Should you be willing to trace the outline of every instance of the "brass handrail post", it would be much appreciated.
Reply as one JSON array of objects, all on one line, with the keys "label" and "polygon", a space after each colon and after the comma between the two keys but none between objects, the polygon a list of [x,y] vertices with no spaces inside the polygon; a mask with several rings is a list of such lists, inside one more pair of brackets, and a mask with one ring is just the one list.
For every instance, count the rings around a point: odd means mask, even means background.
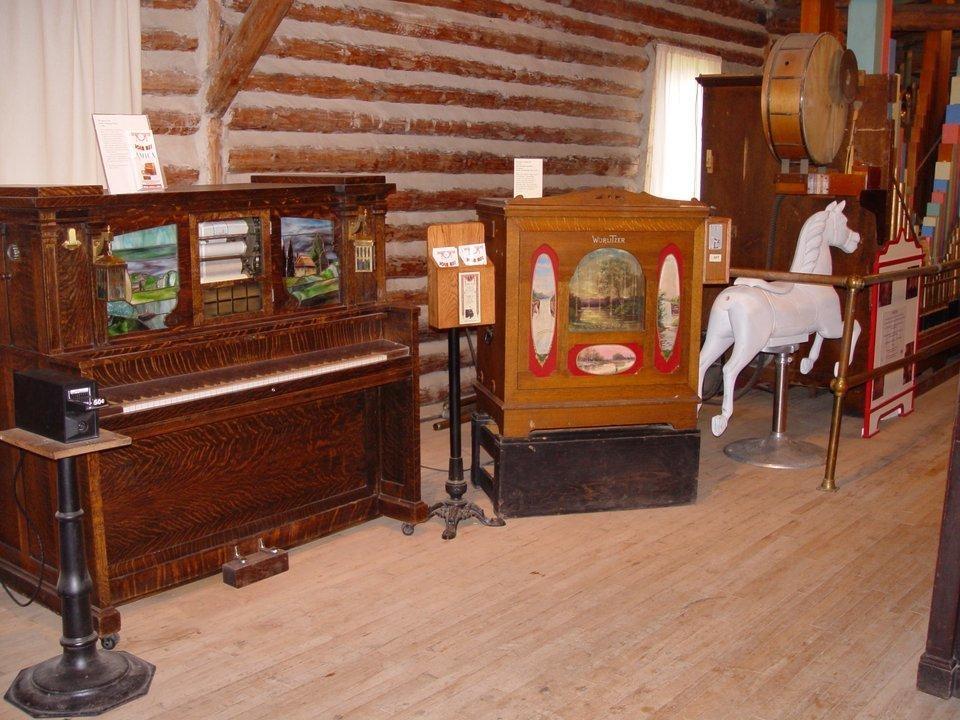
[{"label": "brass handrail post", "polygon": [[857,294],[864,286],[863,277],[850,276],[845,283],[846,289],[843,320],[843,329],[838,372],[836,378],[831,382],[834,398],[824,477],[819,490],[834,492],[838,489],[835,480],[835,474],[841,427],[843,400],[847,390],[847,373],[849,365],[853,331],[854,313]]}]

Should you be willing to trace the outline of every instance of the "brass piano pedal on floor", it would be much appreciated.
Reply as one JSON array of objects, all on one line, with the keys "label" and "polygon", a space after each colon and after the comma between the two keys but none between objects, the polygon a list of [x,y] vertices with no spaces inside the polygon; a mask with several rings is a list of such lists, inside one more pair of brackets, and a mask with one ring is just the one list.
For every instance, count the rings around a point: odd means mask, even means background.
[{"label": "brass piano pedal on floor", "polygon": [[246,556],[241,554],[238,545],[234,545],[234,557],[222,565],[222,575],[224,583],[237,588],[241,588],[256,582],[289,570],[288,552],[282,549],[266,547],[262,538],[257,539],[257,551]]}]

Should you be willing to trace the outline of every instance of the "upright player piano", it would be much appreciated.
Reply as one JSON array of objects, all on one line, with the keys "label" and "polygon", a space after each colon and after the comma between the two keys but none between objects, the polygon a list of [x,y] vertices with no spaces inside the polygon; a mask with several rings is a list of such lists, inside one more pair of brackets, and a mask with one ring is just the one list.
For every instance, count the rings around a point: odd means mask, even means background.
[{"label": "upright player piano", "polygon": [[[116,605],[217,572],[238,545],[242,553],[253,552],[259,539],[272,546],[289,547],[381,515],[416,523],[427,516],[419,486],[417,309],[385,303],[384,219],[387,195],[395,188],[380,177],[311,177],[308,184],[264,183],[201,187],[133,195],[106,195],[99,186],[0,187],[0,364],[0,424],[13,426],[12,373],[37,366],[77,372],[96,381],[109,406],[101,415],[101,426],[133,437],[133,445],[78,461],[95,619],[102,638],[120,629]],[[39,544],[13,498],[16,450],[4,447],[0,453],[0,575],[11,586],[29,593],[41,572]],[[39,601],[57,610],[56,466],[28,455],[14,484],[39,532],[46,555]]]}]

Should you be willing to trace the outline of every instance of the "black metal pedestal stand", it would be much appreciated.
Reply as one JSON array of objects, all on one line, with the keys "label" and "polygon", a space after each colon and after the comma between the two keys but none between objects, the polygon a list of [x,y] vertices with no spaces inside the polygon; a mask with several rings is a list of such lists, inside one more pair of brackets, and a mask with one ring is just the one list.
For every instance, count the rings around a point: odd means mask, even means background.
[{"label": "black metal pedestal stand", "polygon": [[[81,507],[75,471],[75,455],[130,443],[128,438],[109,433],[110,438],[123,438],[126,443],[102,439],[106,431],[101,431],[101,442],[84,443],[84,449],[47,440],[33,434],[15,430],[4,432],[0,439],[58,461],[58,509],[60,568],[57,588],[61,603],[62,629],[62,654],[21,670],[3,698],[34,717],[92,716],[102,713],[148,692],[155,670],[153,665],[125,652],[101,650],[97,647],[98,636],[93,627],[90,600],[91,579],[85,559]],[[52,445],[81,450],[67,457],[41,452]],[[15,432],[39,439],[40,444],[33,447],[16,442],[9,436]]]},{"label": "black metal pedestal stand", "polygon": [[448,368],[450,431],[450,455],[447,481],[444,486],[449,498],[431,506],[428,517],[440,517],[446,522],[442,536],[443,540],[456,538],[459,523],[463,520],[474,518],[484,525],[498,527],[506,525],[501,517],[487,518],[482,508],[464,498],[467,486],[464,476],[461,441],[460,406],[460,359],[459,328],[449,328],[448,333]]}]

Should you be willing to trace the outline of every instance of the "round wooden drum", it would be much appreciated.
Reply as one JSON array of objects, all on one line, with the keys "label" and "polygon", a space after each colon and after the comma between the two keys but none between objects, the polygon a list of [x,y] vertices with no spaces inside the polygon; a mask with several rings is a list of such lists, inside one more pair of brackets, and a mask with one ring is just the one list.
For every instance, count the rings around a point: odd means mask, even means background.
[{"label": "round wooden drum", "polygon": [[796,33],[783,36],[773,46],[765,64],[761,94],[761,107],[764,132],[772,153],[779,159],[800,160],[808,158],[816,165],[826,165],[833,161],[844,139],[849,105],[856,86],[856,65],[851,53],[845,52],[837,39],[831,34]]}]

